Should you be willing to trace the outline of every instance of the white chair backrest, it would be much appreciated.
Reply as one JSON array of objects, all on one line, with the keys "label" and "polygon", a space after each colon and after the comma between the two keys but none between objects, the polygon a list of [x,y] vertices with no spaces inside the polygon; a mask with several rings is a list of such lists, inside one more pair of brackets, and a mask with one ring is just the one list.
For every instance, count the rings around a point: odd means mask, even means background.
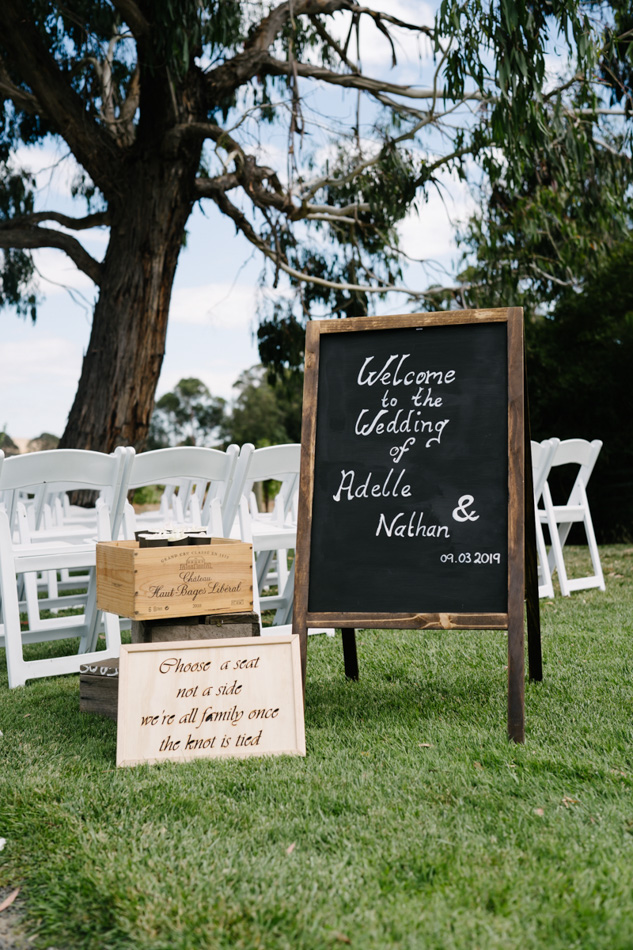
[{"label": "white chair backrest", "polygon": [[231,487],[239,451],[238,445],[230,445],[226,451],[197,446],[186,446],[152,450],[136,455],[133,459],[129,481],[129,489],[156,484],[168,485],[175,483],[181,484],[185,479],[191,486],[196,485],[197,500],[200,501],[200,486],[204,484],[205,506],[202,514],[203,522],[208,513],[208,508],[213,498],[218,498],[223,508]]},{"label": "white chair backrest", "polygon": [[14,456],[4,461],[0,470],[0,491],[6,492],[11,501],[8,507],[10,523],[14,525],[20,492],[32,492],[36,500],[35,525],[41,521],[49,487],[53,492],[87,489],[108,495],[112,536],[116,537],[122,516],[131,459],[134,450],[127,447],[119,447],[110,455],[103,453],[78,449],[57,449]]},{"label": "white chair backrest", "polygon": [[301,448],[300,444],[292,443],[271,446],[253,450],[248,465],[247,481],[253,482],[268,479],[282,480],[282,476],[288,474],[299,474]]},{"label": "white chair backrest", "polygon": [[531,446],[533,477],[533,490],[535,503],[538,503],[542,495],[544,486],[550,471],[552,459],[560,440],[554,438],[544,440],[540,442],[531,441]]},{"label": "white chair backrest", "polygon": [[241,497],[250,495],[254,483],[271,479],[282,482],[277,508],[281,510],[281,518],[291,506],[293,496],[298,489],[300,467],[301,445],[297,443],[284,444],[255,449],[251,443],[247,443],[242,446],[236,470],[232,488],[227,505],[234,519],[238,512]]},{"label": "white chair backrest", "polygon": [[586,488],[603,444],[600,440],[589,441],[582,439],[570,439],[560,441],[553,452],[550,467],[554,468],[563,465],[578,465],[579,469],[568,499],[566,504],[573,505],[583,504],[586,497]]}]

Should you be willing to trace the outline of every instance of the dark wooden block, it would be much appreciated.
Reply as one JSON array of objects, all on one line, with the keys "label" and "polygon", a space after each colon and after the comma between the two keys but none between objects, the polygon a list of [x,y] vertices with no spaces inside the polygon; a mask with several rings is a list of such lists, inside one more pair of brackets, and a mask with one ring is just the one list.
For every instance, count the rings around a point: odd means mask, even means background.
[{"label": "dark wooden block", "polygon": [[239,637],[251,637],[260,635],[259,617],[256,613],[213,615],[196,618],[174,618],[139,621],[132,621],[131,632],[132,643],[167,642],[181,640],[209,639]]},{"label": "dark wooden block", "polygon": [[100,664],[92,664],[82,667],[80,673],[80,711],[101,714],[117,720],[119,658],[105,658]]}]

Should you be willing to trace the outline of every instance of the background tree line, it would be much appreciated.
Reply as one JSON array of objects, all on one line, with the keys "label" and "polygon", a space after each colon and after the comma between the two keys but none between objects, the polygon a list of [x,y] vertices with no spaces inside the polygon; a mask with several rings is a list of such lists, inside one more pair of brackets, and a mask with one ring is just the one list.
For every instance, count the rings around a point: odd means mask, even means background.
[{"label": "background tree line", "polygon": [[179,445],[202,445],[225,448],[232,443],[240,445],[250,441],[258,448],[276,444],[301,442],[302,377],[299,373],[269,380],[263,366],[254,366],[242,373],[234,384],[235,399],[229,402],[221,397],[213,397],[205,383],[195,378],[181,379],[173,391],[163,395],[157,402],[152,417],[147,447],[151,449]]}]

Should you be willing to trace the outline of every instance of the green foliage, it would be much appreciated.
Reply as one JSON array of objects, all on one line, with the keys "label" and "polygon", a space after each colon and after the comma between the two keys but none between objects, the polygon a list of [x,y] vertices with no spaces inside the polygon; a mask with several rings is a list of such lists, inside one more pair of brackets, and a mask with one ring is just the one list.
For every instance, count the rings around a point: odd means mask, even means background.
[{"label": "green foliage", "polygon": [[283,377],[286,371],[298,371],[304,366],[305,330],[302,324],[291,311],[278,305],[269,317],[261,320],[257,332],[258,346],[259,352],[263,365],[267,367],[269,375],[274,378]]},{"label": "green foliage", "polygon": [[[164,486],[156,485],[150,485],[148,486],[140,486],[134,490],[133,501],[135,506],[159,506],[164,489]],[[167,447],[168,446],[156,445],[153,448]]]},{"label": "green foliage", "polygon": [[217,441],[219,429],[223,425],[225,409],[225,400],[220,397],[213,397],[204,383],[196,378],[185,378],[180,380],[173,391],[164,395],[157,401],[152,417],[147,447],[151,449],[165,447],[172,445],[210,445]]},{"label": "green foliage", "polygon": [[629,115],[633,112],[633,11],[629,0],[610,0],[610,6],[613,13],[613,24],[605,28],[605,41],[600,61],[600,70],[602,81],[611,88],[612,102],[624,104]]},{"label": "green foliage", "polygon": [[594,525],[599,541],[633,541],[633,416],[627,408],[631,402],[630,376],[633,365],[633,289],[630,276],[633,269],[633,238],[613,251],[611,262],[585,285],[581,293],[568,292],[559,300],[551,317],[537,321],[529,327],[527,357],[532,427],[532,437],[539,440],[548,437],[599,439],[604,443],[590,483],[589,494]]},{"label": "green foliage", "polygon": [[[554,0],[546,4],[529,4],[506,0],[487,2],[480,0],[442,0],[438,14],[437,52],[449,41],[446,57],[445,94],[450,99],[457,93],[476,92],[490,99],[486,107],[486,120],[473,130],[480,149],[488,149],[482,157],[488,174],[495,178],[503,174],[513,186],[523,179],[525,162],[531,162],[535,147],[542,148],[552,137],[551,117],[547,116],[545,108],[548,97],[544,92],[546,53],[549,42],[558,38],[576,54],[575,72],[589,77],[595,65],[599,38],[581,0]],[[591,86],[582,86],[586,100],[593,100]],[[490,147],[502,147],[502,156],[489,152]]]},{"label": "green foliage", "polygon": [[520,187],[512,188],[507,181],[499,180],[493,185],[482,188],[480,196],[481,211],[470,219],[459,238],[467,265],[462,272],[463,302],[470,306],[520,304],[532,313],[545,311],[567,288],[578,288],[608,262],[615,246],[628,234],[629,222],[627,194],[633,179],[630,160],[622,150],[622,139],[614,139],[611,148],[603,151],[591,150],[569,161],[571,141],[564,135],[546,151],[534,153],[533,160]]},{"label": "green foliage", "polygon": [[191,69],[193,59],[202,55],[204,48],[213,59],[218,57],[224,58],[228,52],[234,51],[243,38],[243,12],[241,3],[228,3],[219,0],[203,3],[198,0],[153,0],[153,16],[160,29],[155,30],[154,57],[155,68],[160,69],[166,64],[181,81]]},{"label": "green foliage", "polygon": [[0,450],[2,450],[7,457],[13,455],[19,454],[19,448],[13,440],[5,430],[0,431]]},{"label": "green foliage", "polygon": [[242,373],[234,385],[238,394],[223,422],[223,438],[225,444],[234,443],[241,445],[247,442],[253,443],[258,448],[276,444],[301,442],[302,377],[298,374],[280,371],[276,379],[268,379],[262,366],[255,366]]},{"label": "green foliage", "polygon": [[[35,323],[37,308],[37,295],[34,283],[35,270],[31,255],[28,251],[12,248],[0,249],[0,309],[9,305],[14,307],[19,316],[30,316]],[[0,223],[32,212],[34,204],[33,189],[35,180],[27,173],[15,173],[8,163],[0,162]]]}]

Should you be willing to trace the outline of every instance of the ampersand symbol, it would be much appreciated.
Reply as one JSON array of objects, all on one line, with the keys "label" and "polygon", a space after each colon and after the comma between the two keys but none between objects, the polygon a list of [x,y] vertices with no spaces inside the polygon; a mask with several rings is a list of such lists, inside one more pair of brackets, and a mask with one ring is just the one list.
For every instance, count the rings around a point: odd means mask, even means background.
[{"label": "ampersand symbol", "polygon": [[468,513],[467,509],[474,503],[474,497],[468,494],[460,497],[458,502],[458,506],[453,510],[452,515],[453,519],[459,522],[472,521],[478,520],[479,516],[473,511]]}]

